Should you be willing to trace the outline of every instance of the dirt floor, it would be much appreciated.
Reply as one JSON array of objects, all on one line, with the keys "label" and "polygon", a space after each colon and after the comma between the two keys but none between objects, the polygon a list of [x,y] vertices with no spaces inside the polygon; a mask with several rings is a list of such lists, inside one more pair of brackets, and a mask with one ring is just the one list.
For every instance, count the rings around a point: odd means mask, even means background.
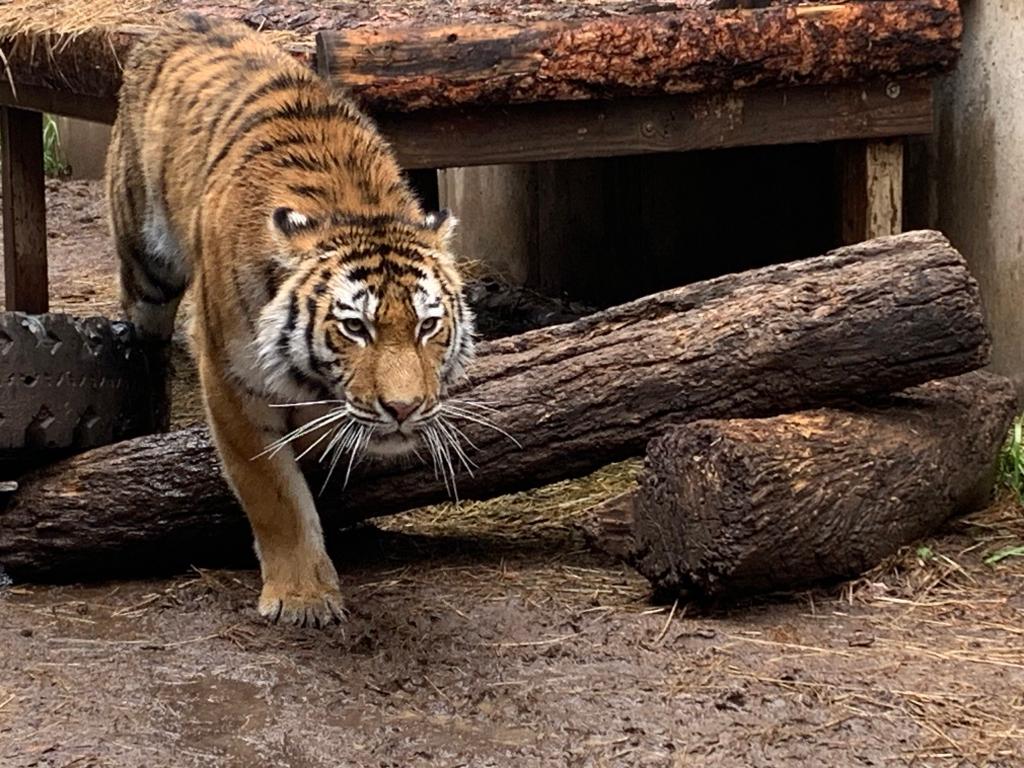
[{"label": "dirt floor", "polygon": [[[389,518],[347,533],[335,555],[353,615],[346,627],[325,632],[266,626],[254,613],[258,576],[248,571],[195,571],[157,580],[65,586],[11,585],[0,589],[0,767],[126,766],[262,767],[409,766],[1024,766],[1024,557],[992,558],[1024,540],[1024,513],[1007,498],[911,548],[855,582],[699,615],[685,604],[652,605],[646,582],[629,569],[588,548],[576,526],[587,508],[628,485],[633,466],[613,466],[590,478],[483,503],[436,507]],[[49,192],[55,308],[85,313],[115,312],[116,272],[106,239],[97,184],[78,182],[52,185]]]}]

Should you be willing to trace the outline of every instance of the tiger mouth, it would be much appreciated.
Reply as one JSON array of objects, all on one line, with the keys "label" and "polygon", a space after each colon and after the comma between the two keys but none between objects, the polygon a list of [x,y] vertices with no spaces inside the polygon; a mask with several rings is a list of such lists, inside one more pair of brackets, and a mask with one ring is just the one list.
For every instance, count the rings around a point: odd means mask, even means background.
[{"label": "tiger mouth", "polygon": [[413,453],[421,445],[422,439],[417,428],[408,430],[396,429],[386,433],[376,432],[367,444],[367,451],[380,456],[398,456]]}]

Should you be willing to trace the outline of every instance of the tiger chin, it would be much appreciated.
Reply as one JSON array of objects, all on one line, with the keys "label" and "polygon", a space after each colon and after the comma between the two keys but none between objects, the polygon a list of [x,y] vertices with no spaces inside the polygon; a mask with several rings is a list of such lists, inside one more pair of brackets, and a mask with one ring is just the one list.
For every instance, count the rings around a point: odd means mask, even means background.
[{"label": "tiger chin", "polygon": [[347,475],[362,455],[401,456],[422,447],[442,465],[458,447],[459,430],[451,420],[470,412],[449,402],[446,392],[463,374],[473,355],[473,322],[450,241],[455,220],[444,213],[426,214],[404,180],[393,152],[367,117],[309,70],[241,25],[191,17],[176,30],[137,45],[127,63],[106,168],[111,225],[121,265],[122,304],[141,336],[166,342],[172,333],[178,305],[187,288],[194,296],[191,335],[211,434],[226,477],[251,522],[263,581],[257,609],[268,620],[321,627],[344,618],[344,605],[335,568],[327,554],[313,496],[298,462],[313,460]]}]

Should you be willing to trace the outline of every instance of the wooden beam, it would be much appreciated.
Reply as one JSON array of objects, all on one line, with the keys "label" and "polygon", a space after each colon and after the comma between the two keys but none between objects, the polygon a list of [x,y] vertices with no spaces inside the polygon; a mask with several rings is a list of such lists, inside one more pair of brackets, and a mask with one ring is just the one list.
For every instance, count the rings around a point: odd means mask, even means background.
[{"label": "wooden beam", "polygon": [[877,141],[844,143],[839,145],[840,189],[840,235],[842,243],[851,244],[874,238],[902,232],[903,184],[903,141],[899,139]]},{"label": "wooden beam", "polygon": [[962,21],[957,0],[878,0],[850,3],[776,4],[765,8],[722,10],[691,7],[662,12],[559,21],[538,20],[527,23],[451,24],[436,26],[361,25],[350,29],[321,31],[317,36],[317,67],[320,72],[373,110],[404,111],[465,105],[525,103],[739,90],[755,86],[834,84],[940,73],[953,64],[959,50]]},{"label": "wooden beam", "polygon": [[19,84],[15,93],[8,82],[0,80],[0,104],[11,106],[16,108],[72,117],[93,122],[113,124],[117,111],[117,96],[95,97],[60,89]]},{"label": "wooden beam", "polygon": [[927,134],[932,130],[932,87],[930,81],[914,80],[900,83],[748,90],[723,94],[657,97],[420,111],[374,115],[382,131],[392,143],[404,168],[436,168],[611,156],[743,146],[805,143]]},{"label": "wooden beam", "polygon": [[[619,156],[672,151],[878,138],[926,134],[932,131],[932,81],[920,79],[902,82],[746,90],[727,93],[514,105],[507,107],[472,107],[374,113],[375,120],[397,151],[402,166],[410,170],[577,158]],[[16,102],[8,87],[0,85],[0,104],[18,105],[100,122],[112,122],[116,112],[116,101],[42,89],[19,88]]]},{"label": "wooden beam", "polygon": [[5,308],[9,311],[22,311],[30,313],[48,312],[48,288],[42,120],[41,113],[2,106],[0,110],[0,140],[2,144],[2,202],[4,239]]}]

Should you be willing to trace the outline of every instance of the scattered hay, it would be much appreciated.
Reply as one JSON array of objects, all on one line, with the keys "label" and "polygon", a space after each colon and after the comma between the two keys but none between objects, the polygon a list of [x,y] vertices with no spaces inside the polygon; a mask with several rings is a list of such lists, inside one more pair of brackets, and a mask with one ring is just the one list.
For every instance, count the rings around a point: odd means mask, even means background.
[{"label": "scattered hay", "polygon": [[1024,557],[1015,556],[1016,549],[1024,545],[1024,510],[1012,494],[1002,494],[990,506],[955,521],[931,538],[904,548],[860,578],[844,587],[846,602],[876,603],[880,601],[912,605],[953,606],[983,584],[999,583],[1003,597],[1019,595],[1024,583]]},{"label": "scattered hay", "polygon": [[[113,65],[119,65],[133,41],[159,30],[180,28],[183,14],[175,0],[15,0],[0,6],[0,38],[5,44],[0,50],[0,64],[13,88],[12,63],[25,48],[31,51],[42,49],[50,60],[55,74],[61,75],[63,71],[54,54],[65,51],[70,43],[83,37],[90,44],[86,47],[98,56],[93,66],[110,66],[106,58],[113,54]],[[309,57],[314,49],[313,36],[290,30],[274,29],[263,33],[268,40],[296,54]],[[83,53],[83,49],[77,52],[87,57],[93,54]]]},{"label": "scattered hay", "polygon": [[483,537],[495,542],[521,543],[526,538],[549,538],[552,534],[575,538],[574,526],[591,507],[626,490],[633,485],[641,460],[631,460],[607,466],[588,476],[489,500],[441,504],[390,517],[380,523],[381,528],[391,531],[433,536]]},{"label": "scattered hay", "polygon": [[63,39],[72,39],[85,33],[97,31],[109,31],[126,24],[156,24],[159,20],[156,0],[62,0],[58,3],[51,0],[15,0],[0,7],[0,37],[33,36],[53,36]]},{"label": "scattered hay", "polygon": [[[1006,493],[985,509],[951,523],[949,527],[927,541],[901,551],[859,579],[844,586],[840,604],[871,608],[865,617],[879,632],[872,647],[898,665],[920,664],[928,676],[945,684],[932,691],[885,691],[886,704],[915,721],[932,740],[928,747],[913,754],[916,759],[961,759],[976,765],[1008,764],[1024,755],[1024,693],[1010,700],[999,695],[997,685],[984,686],[985,675],[1024,677],[1024,557],[992,557],[1024,545],[1024,511],[1013,494]],[[872,691],[872,700],[882,692]]]}]

